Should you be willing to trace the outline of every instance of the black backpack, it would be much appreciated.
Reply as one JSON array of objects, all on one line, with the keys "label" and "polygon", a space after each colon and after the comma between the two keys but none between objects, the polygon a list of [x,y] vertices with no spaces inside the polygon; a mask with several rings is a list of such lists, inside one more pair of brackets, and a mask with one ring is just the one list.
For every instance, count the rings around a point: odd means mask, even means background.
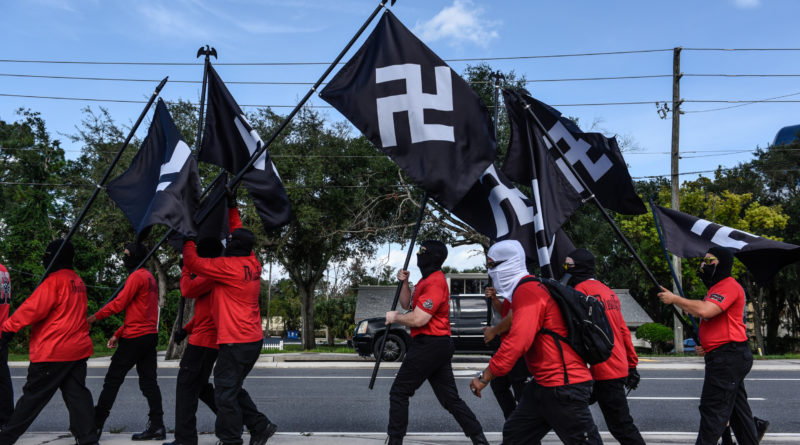
[{"label": "black backpack", "polygon": [[605,312],[604,304],[598,299],[593,296],[587,296],[571,287],[553,279],[534,277],[526,277],[519,281],[518,286],[524,283],[534,281],[539,282],[547,288],[551,296],[556,302],[560,309],[568,332],[566,337],[562,336],[551,330],[543,328],[539,332],[549,335],[554,339],[561,354],[564,368],[565,384],[569,384],[561,341],[566,342],[587,363],[592,365],[604,362],[611,356],[614,345],[614,335]]}]

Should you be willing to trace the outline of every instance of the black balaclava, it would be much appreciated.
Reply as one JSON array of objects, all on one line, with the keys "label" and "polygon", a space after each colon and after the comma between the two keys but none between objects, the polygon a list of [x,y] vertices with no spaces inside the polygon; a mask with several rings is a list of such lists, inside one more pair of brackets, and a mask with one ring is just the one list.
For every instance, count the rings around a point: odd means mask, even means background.
[{"label": "black balaclava", "polygon": [[[63,248],[56,259],[49,273],[51,273],[63,269],[73,269],[74,248],[71,242],[67,241]],[[42,258],[42,262],[45,269],[46,269],[54,257],[59,248],[64,241],[63,239],[58,239],[48,244]]]},{"label": "black balaclava", "polygon": [[575,265],[565,271],[571,275],[568,283],[572,286],[574,286],[586,280],[595,278],[595,257],[589,250],[582,248],[577,248],[567,255],[568,257],[572,259]]},{"label": "black balaclava", "polygon": [[124,265],[130,274],[135,271],[145,258],[147,251],[146,247],[142,244],[137,242],[133,242],[125,246],[125,250],[128,250],[129,254],[124,254],[123,259]]},{"label": "black balaclava", "polygon": [[440,241],[436,240],[426,240],[420,245],[426,250],[421,253],[417,253],[417,265],[422,274],[422,278],[425,278],[434,272],[440,270],[442,265],[447,257],[448,253],[446,245]]},{"label": "black balaclava", "polygon": [[224,247],[220,240],[213,237],[206,237],[201,239],[197,243],[197,253],[199,257],[208,258],[215,258],[221,256],[223,252]]},{"label": "black balaclava", "polygon": [[249,256],[253,248],[255,238],[253,233],[246,229],[240,228],[233,231],[230,236],[225,251],[225,256],[232,257],[236,257]]},{"label": "black balaclava", "polygon": [[734,258],[732,252],[726,248],[718,246],[714,246],[707,251],[719,260],[718,264],[714,265],[706,264],[702,267],[701,267],[699,276],[705,285],[709,288],[724,279],[731,276],[732,267]]}]

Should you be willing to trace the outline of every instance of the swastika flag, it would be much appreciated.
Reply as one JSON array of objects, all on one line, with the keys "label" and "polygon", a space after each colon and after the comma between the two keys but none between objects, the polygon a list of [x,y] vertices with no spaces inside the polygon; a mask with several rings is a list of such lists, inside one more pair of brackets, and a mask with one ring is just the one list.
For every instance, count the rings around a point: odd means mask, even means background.
[{"label": "swastika flag", "polygon": [[681,258],[703,257],[709,248],[716,245],[730,249],[734,254],[751,272],[759,284],[767,284],[779,270],[787,265],[800,260],[800,246],[772,240],[708,221],[682,212],[658,206],[654,210],[662,227],[667,250]]},{"label": "swastika flag", "polygon": [[159,98],[148,133],[138,152],[125,172],[107,184],[106,190],[110,197],[122,210],[130,221],[139,238],[144,237],[151,226],[155,224],[164,224],[185,236],[197,236],[197,230],[193,217],[198,206],[200,195],[200,185],[196,160],[177,128],[164,102]]},{"label": "swastika flag", "polygon": [[[593,192],[604,207],[625,214],[646,214],[646,208],[634,189],[630,175],[615,138],[607,138],[599,133],[583,133],[574,122],[562,116],[560,112],[546,104],[526,95],[519,95],[518,100],[529,106],[564,154],[563,158],[543,135],[532,140],[536,148],[543,152],[549,152],[561,174],[568,180],[571,188],[585,197]],[[504,172],[513,180],[525,183],[529,180],[528,161],[530,151],[524,145],[512,140],[504,167]],[[585,191],[577,179],[567,166],[567,162],[571,163],[592,192]]]},{"label": "swastika flag", "polygon": [[401,23],[390,11],[386,11],[379,23],[360,49],[320,93],[320,97],[336,108],[372,142],[394,161],[419,185],[446,208],[451,209],[461,200],[496,156],[496,146],[491,119],[487,110],[471,87]]}]

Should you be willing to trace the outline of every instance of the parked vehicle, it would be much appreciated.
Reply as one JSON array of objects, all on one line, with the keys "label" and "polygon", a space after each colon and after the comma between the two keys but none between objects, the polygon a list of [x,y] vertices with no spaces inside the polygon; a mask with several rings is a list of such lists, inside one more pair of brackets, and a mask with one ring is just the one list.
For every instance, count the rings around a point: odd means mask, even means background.
[{"label": "parked vehicle", "polygon": [[783,145],[788,144],[796,140],[800,139],[800,125],[793,125],[781,128],[776,135],[772,144],[774,146]]},{"label": "parked vehicle", "polygon": [[[499,338],[487,345],[484,343],[483,328],[499,320],[499,315],[493,311],[489,300],[484,297],[483,290],[488,283],[486,274],[448,274],[448,283],[451,291],[450,302],[450,313],[451,333],[456,352],[492,354],[499,345]],[[377,317],[362,320],[357,323],[353,339],[353,345],[360,356],[377,356],[383,336],[387,335],[384,317]],[[409,328],[399,325],[392,325],[387,337],[382,361],[402,361],[411,340]]]}]

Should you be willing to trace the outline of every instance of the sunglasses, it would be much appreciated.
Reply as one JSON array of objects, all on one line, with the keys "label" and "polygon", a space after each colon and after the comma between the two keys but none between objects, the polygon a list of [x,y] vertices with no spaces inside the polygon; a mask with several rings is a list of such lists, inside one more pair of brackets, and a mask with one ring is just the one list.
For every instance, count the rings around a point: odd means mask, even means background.
[{"label": "sunglasses", "polygon": [[506,261],[507,260],[502,260],[500,261],[487,261],[487,268],[489,269],[493,269]]},{"label": "sunglasses", "polygon": [[714,261],[718,261],[718,258],[712,256],[710,257],[706,257],[702,259],[701,264],[703,264],[710,263]]},{"label": "sunglasses", "polygon": [[575,264],[573,263],[564,263],[563,268],[566,270],[575,266]]},{"label": "sunglasses", "polygon": [[426,253],[427,250],[426,247],[420,247],[417,253],[419,255]]}]

